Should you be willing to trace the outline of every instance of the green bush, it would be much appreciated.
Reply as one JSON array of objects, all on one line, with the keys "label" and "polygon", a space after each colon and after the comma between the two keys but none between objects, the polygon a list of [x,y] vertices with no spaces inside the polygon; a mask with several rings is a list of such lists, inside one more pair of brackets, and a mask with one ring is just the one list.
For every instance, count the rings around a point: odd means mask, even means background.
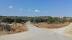
[{"label": "green bush", "polygon": [[28,21],[27,19],[23,19],[23,21],[24,23]]},{"label": "green bush", "polygon": [[20,23],[24,22],[24,23],[28,21],[27,19],[17,18],[15,20],[16,23]]},{"label": "green bush", "polygon": [[4,25],[0,24],[0,30],[3,30],[3,26]]},{"label": "green bush", "polygon": [[23,19],[19,18],[17,18],[16,17],[15,22],[19,23],[23,22]]},{"label": "green bush", "polygon": [[4,22],[13,23],[14,21],[14,19],[9,18],[5,18],[1,21]]},{"label": "green bush", "polygon": [[11,26],[9,25],[4,25],[4,29],[7,29],[5,30],[10,31],[11,30]]},{"label": "green bush", "polygon": [[4,24],[6,25],[0,24],[0,30],[7,29],[5,30],[10,31],[11,30],[11,26],[9,25],[8,25]]},{"label": "green bush", "polygon": [[56,21],[53,19],[48,19],[48,21],[46,22],[50,23],[54,23]]},{"label": "green bush", "polygon": [[48,17],[47,22],[50,23],[54,23],[55,21],[55,19],[51,17]]},{"label": "green bush", "polygon": [[31,18],[30,21],[34,23],[43,22],[46,20],[43,18],[37,17],[33,17],[35,18]]}]

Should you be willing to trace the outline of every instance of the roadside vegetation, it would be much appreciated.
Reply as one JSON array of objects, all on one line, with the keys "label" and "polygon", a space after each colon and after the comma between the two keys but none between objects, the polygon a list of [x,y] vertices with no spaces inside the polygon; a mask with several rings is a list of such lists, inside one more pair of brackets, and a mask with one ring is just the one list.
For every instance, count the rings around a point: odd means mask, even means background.
[{"label": "roadside vegetation", "polygon": [[9,34],[22,32],[29,30],[28,29],[25,25],[25,24],[27,21],[27,19],[23,19],[19,17],[20,18],[7,18],[9,17],[1,19],[2,21],[0,23],[0,32],[1,36],[3,34]]},{"label": "roadside vegetation", "polygon": [[44,22],[40,23],[36,23],[32,25],[39,27],[40,28],[59,28],[64,27],[70,24],[69,22],[61,23],[51,23],[51,24]]},{"label": "roadside vegetation", "polygon": [[72,23],[72,19],[71,18],[63,17],[62,18],[58,17],[53,17],[49,16],[48,18],[37,17],[33,18],[30,20],[33,24],[34,25],[41,28],[58,28],[66,26],[70,24],[71,21]]},{"label": "roadside vegetation", "polygon": [[[30,19],[32,20],[29,20],[33,23],[35,23],[46,22],[50,24],[51,23],[60,23],[69,22],[70,20],[66,19],[66,17],[61,18],[59,17],[53,17],[49,16],[48,18],[36,17]],[[72,20],[71,20],[71,21],[72,21]]]}]

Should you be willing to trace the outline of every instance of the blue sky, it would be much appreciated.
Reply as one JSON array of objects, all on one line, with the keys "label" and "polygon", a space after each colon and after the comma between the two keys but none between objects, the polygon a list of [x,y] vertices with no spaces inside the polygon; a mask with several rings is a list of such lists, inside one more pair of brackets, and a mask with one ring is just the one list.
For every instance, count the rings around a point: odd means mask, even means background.
[{"label": "blue sky", "polygon": [[0,15],[5,16],[47,16],[60,17],[67,16],[68,17],[72,17],[72,0],[0,0]]}]

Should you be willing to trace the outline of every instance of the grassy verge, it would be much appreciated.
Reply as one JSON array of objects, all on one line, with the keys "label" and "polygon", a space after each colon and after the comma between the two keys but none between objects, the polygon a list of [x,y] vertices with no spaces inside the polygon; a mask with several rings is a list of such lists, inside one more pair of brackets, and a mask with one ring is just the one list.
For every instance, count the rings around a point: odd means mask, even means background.
[{"label": "grassy verge", "polygon": [[19,23],[15,23],[10,25],[8,24],[9,25],[5,24],[7,25],[1,24],[0,27],[0,35],[9,34],[11,34],[23,32],[28,30],[28,28],[24,25],[26,24]]},{"label": "grassy verge", "polygon": [[45,22],[41,22],[43,23],[36,23],[32,25],[39,27],[40,28],[59,28],[64,27],[70,24],[70,22],[60,23],[53,23],[49,24]]}]

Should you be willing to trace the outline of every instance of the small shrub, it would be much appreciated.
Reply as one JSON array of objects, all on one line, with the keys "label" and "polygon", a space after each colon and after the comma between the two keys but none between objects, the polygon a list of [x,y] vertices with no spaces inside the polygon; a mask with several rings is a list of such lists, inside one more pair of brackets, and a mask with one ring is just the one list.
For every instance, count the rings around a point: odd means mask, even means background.
[{"label": "small shrub", "polygon": [[5,30],[10,31],[11,27],[10,25],[6,25],[0,24],[0,30],[7,29]]},{"label": "small shrub", "polygon": [[10,31],[11,27],[10,25],[4,25],[4,29],[7,29],[5,30]]},{"label": "small shrub", "polygon": [[14,20],[16,21],[15,22],[19,23],[23,22],[23,19],[19,18],[18,18]]},{"label": "small shrub", "polygon": [[55,21],[55,19],[51,17],[48,17],[48,21],[46,22],[50,23],[54,23]]},{"label": "small shrub", "polygon": [[27,19],[23,19],[23,21],[24,23],[28,21]]},{"label": "small shrub", "polygon": [[0,30],[3,30],[3,26],[4,25],[0,24]]}]

